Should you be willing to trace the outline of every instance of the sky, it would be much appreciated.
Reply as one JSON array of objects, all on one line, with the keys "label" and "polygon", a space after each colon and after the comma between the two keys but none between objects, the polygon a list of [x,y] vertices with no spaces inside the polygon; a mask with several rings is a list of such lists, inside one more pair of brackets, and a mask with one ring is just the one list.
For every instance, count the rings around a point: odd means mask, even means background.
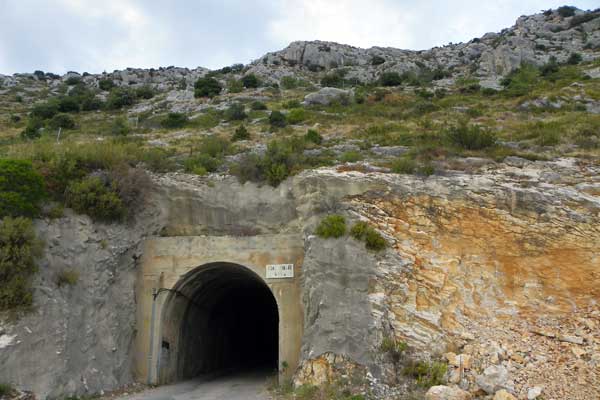
[{"label": "sky", "polygon": [[[360,47],[385,46],[416,50],[466,41],[513,25],[517,17],[564,5],[565,1],[537,0],[265,0],[0,0],[0,74],[41,70],[62,74],[68,71],[96,73],[129,67],[147,68],[173,65],[192,68],[199,66],[215,69],[235,63],[248,63],[268,52],[279,50],[296,40],[328,40]],[[596,9],[599,0],[571,0],[568,4],[584,9]]]}]

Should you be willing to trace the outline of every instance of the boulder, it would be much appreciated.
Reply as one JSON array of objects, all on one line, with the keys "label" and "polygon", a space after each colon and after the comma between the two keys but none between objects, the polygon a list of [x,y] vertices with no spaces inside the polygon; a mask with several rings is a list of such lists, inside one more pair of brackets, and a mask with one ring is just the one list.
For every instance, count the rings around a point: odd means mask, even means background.
[{"label": "boulder", "polygon": [[507,391],[503,389],[495,393],[493,400],[517,400],[517,398]]},{"label": "boulder", "polygon": [[502,389],[506,389],[508,385],[508,371],[504,366],[491,365],[484,370],[482,375],[478,375],[476,378],[476,382],[479,387],[489,394],[493,394],[497,391]]},{"label": "boulder", "polygon": [[434,386],[429,389],[425,396],[425,400],[471,400],[471,395],[467,392],[463,390],[456,386],[445,386],[442,385],[438,386]]},{"label": "boulder", "polygon": [[345,101],[349,100],[350,96],[353,95],[351,91],[330,87],[326,87],[321,89],[317,92],[308,94],[304,99],[304,103],[308,105],[328,105],[335,101]]},{"label": "boulder", "polygon": [[530,400],[534,400],[538,398],[541,394],[543,389],[542,388],[542,387],[537,386],[529,389],[528,390],[527,395],[527,399]]}]

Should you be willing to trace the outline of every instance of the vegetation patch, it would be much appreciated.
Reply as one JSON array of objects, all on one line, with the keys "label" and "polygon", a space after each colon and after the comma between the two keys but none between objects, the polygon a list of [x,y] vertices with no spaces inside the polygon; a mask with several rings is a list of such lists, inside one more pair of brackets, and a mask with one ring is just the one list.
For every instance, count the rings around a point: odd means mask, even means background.
[{"label": "vegetation patch", "polygon": [[39,213],[40,203],[46,196],[43,179],[42,175],[35,171],[30,161],[10,159],[0,159],[0,218],[8,216],[16,217],[21,216],[35,217]]},{"label": "vegetation patch", "polygon": [[350,231],[350,235],[356,239],[365,243],[365,247],[370,250],[377,251],[381,251],[387,247],[387,242],[381,234],[365,221],[359,221],[353,225]]},{"label": "vegetation patch", "polygon": [[0,223],[0,283],[0,311],[9,310],[14,308],[31,306],[33,300],[31,286],[31,280],[37,269],[36,260],[42,253],[42,244],[37,238],[31,220],[23,217],[6,217]]},{"label": "vegetation patch", "polygon": [[317,227],[315,232],[319,237],[324,238],[339,238],[345,235],[346,231],[346,222],[344,216],[333,214],[329,215],[322,219]]}]

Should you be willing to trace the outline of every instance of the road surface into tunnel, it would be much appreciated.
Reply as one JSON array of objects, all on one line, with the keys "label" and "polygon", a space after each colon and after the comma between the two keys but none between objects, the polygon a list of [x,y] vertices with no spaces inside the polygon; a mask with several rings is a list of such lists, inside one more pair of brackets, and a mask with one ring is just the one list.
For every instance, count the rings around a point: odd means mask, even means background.
[{"label": "road surface into tunnel", "polygon": [[221,375],[243,371],[262,371],[266,374],[272,374],[276,372],[278,365],[279,320],[277,303],[270,289],[260,277],[250,270],[240,265],[227,263],[213,263],[198,268],[185,275],[167,297],[162,314],[162,334],[160,340],[160,352],[158,364],[159,378],[160,383],[171,383],[209,374]]}]

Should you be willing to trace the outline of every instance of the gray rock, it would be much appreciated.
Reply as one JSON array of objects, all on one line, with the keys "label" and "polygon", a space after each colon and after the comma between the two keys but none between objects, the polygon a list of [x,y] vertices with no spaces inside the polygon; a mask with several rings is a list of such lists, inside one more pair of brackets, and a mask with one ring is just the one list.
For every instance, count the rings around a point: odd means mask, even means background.
[{"label": "gray rock", "polygon": [[308,105],[328,105],[335,101],[345,102],[349,101],[352,95],[351,91],[335,88],[329,87],[325,87],[314,93],[311,93],[305,96],[304,103]]},{"label": "gray rock", "polygon": [[509,384],[508,377],[509,379],[508,371],[505,367],[498,365],[491,365],[484,370],[482,375],[477,375],[476,380],[477,385],[487,393],[489,394],[493,394],[497,391],[503,389],[509,390],[511,385]]}]

